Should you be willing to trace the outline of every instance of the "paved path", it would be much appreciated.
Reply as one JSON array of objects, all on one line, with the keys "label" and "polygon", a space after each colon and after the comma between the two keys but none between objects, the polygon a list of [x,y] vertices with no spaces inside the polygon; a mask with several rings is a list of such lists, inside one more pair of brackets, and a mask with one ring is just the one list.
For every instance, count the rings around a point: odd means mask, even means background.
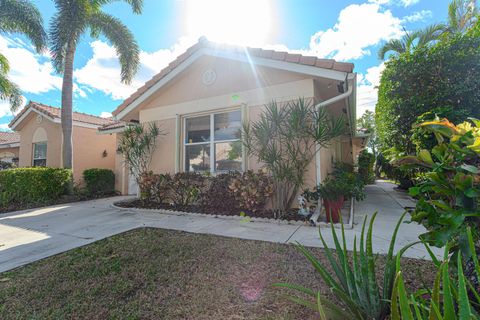
[{"label": "paved path", "polygon": [[[320,246],[317,227],[254,222],[249,223],[212,217],[195,217],[188,215],[183,216],[162,214],[151,212],[135,212],[111,208],[111,202],[120,201],[121,197],[112,198],[62,205],[16,212],[0,215],[0,272],[8,270],[53,255],[123,232],[140,227],[154,227],[198,233],[213,234],[223,236],[286,243],[297,241],[308,246]],[[346,235],[351,247],[355,236],[359,237],[363,216],[378,212],[375,224],[373,245],[376,252],[383,253],[387,251],[390,237],[397,219],[403,212],[403,206],[412,206],[413,202],[406,196],[394,190],[390,183],[378,183],[367,187],[367,197],[365,201],[356,204],[355,228],[351,230],[346,230]],[[398,247],[414,241],[424,229],[413,223],[408,225],[402,224],[398,239]],[[428,256],[420,245],[407,252],[407,256],[421,258]],[[329,229],[321,228],[328,243],[332,243]]]}]

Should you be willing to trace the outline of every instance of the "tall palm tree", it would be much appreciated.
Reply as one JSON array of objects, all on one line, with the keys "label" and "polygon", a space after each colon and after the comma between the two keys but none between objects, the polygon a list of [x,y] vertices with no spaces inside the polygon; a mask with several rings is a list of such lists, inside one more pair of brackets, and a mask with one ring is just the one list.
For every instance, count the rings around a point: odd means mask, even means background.
[{"label": "tall palm tree", "polygon": [[[25,0],[0,0],[0,33],[22,33],[32,41],[37,51],[40,52],[46,47],[47,35],[43,27],[43,20],[39,11],[33,4]],[[9,63],[5,56],[0,53],[0,100],[9,100],[12,111],[16,111],[22,104],[22,99],[21,92],[17,85],[8,79],[8,73],[10,69]]]},{"label": "tall palm tree", "polygon": [[449,4],[448,11],[448,24],[446,30],[447,32],[455,34],[458,33],[462,33],[468,29],[474,24],[478,17],[479,12],[478,11],[475,0],[454,0]]},{"label": "tall palm tree", "polygon": [[384,60],[385,56],[388,52],[392,52],[397,55],[407,52],[411,52],[417,48],[423,47],[428,45],[434,41],[439,39],[440,35],[444,32],[445,28],[444,24],[433,24],[421,30],[410,32],[405,31],[405,34],[399,39],[393,39],[384,44],[380,49],[378,53],[379,60]]},{"label": "tall palm tree", "polygon": [[[118,19],[102,11],[102,6],[119,0],[54,0],[57,11],[52,18],[50,28],[50,37],[53,63],[56,70],[63,75],[61,111],[61,117],[63,136],[63,167],[72,169],[72,111],[73,67],[76,49],[83,34],[89,30],[91,36],[97,37],[101,34],[107,38],[115,48],[119,57],[121,68],[121,80],[125,83],[130,83],[138,69],[139,63],[139,47],[133,35],[125,25]],[[142,12],[143,0],[122,0],[132,7],[133,13],[138,14]]]}]

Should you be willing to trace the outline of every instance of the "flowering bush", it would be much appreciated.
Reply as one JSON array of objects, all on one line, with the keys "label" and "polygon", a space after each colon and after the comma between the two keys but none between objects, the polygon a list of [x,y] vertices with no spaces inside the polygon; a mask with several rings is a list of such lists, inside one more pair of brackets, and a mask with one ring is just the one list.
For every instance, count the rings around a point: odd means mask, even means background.
[{"label": "flowering bush", "polygon": [[421,239],[438,247],[443,247],[448,242],[452,244],[450,250],[456,252],[460,249],[467,249],[465,230],[470,225],[476,231],[479,224],[480,211],[478,205],[480,194],[480,121],[472,119],[472,123],[464,122],[456,126],[446,119],[438,120],[421,123],[419,127],[434,135],[438,144],[430,150],[423,149],[418,152],[417,156],[410,156],[402,158],[399,163],[405,166],[423,167],[426,171],[422,180],[417,186],[410,188],[410,194],[419,198],[416,207],[412,214],[412,220],[422,224],[427,228],[428,232],[422,235]]}]

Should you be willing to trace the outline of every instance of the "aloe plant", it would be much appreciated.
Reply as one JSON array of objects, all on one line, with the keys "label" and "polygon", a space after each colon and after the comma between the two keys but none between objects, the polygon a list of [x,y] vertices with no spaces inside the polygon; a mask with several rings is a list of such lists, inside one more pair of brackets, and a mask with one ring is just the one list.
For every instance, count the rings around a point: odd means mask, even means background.
[{"label": "aloe plant", "polygon": [[[373,252],[372,243],[373,224],[376,216],[376,212],[371,218],[366,233],[367,216],[363,223],[358,250],[356,236],[354,240],[352,258],[348,252],[343,223],[341,225],[341,242],[332,223],[331,230],[335,246],[335,253],[329,248],[319,228],[320,237],[330,266],[334,271],[333,276],[311,252],[299,243],[295,244],[299,251],[307,258],[323,280],[330,288],[333,294],[342,302],[345,308],[341,308],[337,301],[333,302],[321,296],[318,292],[295,284],[283,283],[274,284],[274,286],[288,288],[310,296],[312,299],[306,299],[295,296],[288,296],[289,300],[317,311],[322,319],[384,319],[389,313],[393,286],[395,278],[396,264],[394,249],[397,233],[400,225],[403,220],[405,212],[397,223],[392,236],[386,259],[383,277],[383,283],[380,287],[376,279],[376,256]],[[410,244],[400,250],[397,256],[401,256],[405,250],[414,244]]]},{"label": "aloe plant", "polygon": [[[463,271],[462,255],[451,255],[448,258],[448,248],[445,249],[444,261],[438,261],[425,242],[426,247],[438,269],[436,277],[432,289],[425,289],[417,291],[415,294],[410,294],[406,291],[400,264],[400,259],[397,258],[396,266],[397,272],[392,292],[391,303],[391,320],[398,320],[402,319],[413,320],[430,320],[457,319],[461,320],[480,319],[479,314],[474,310],[477,309],[480,303],[480,297],[465,275]],[[478,278],[480,274],[480,268],[470,228],[467,228],[467,235],[470,252],[470,257],[473,261],[476,277]],[[452,274],[449,270],[450,264],[450,259],[455,259],[456,256],[456,270]]]}]

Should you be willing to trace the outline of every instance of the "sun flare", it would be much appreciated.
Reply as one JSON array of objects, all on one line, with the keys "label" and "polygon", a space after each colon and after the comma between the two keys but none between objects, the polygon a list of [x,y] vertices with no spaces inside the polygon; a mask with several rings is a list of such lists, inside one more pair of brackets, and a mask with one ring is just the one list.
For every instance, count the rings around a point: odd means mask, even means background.
[{"label": "sun flare", "polygon": [[270,31],[272,19],[269,0],[187,0],[186,27],[188,35],[196,37],[205,36],[210,40],[218,42],[249,46],[260,46],[264,45]]}]

